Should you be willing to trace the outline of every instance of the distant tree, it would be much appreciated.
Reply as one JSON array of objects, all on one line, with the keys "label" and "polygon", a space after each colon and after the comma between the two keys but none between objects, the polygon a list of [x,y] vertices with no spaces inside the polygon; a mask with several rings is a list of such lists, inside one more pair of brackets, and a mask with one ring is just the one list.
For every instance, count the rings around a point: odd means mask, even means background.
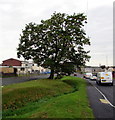
[{"label": "distant tree", "polygon": [[106,67],[107,66],[104,65],[100,66],[102,69],[105,69]]},{"label": "distant tree", "polygon": [[90,57],[88,54],[90,52],[84,50],[84,45],[90,45],[89,37],[88,39],[86,36],[86,34],[83,28],[84,24],[84,22],[85,24],[87,19],[85,15],[81,13],[76,15],[77,14],[70,15],[58,13],[54,13],[51,17],[50,19],[45,20],[41,20],[41,24],[30,23],[27,25],[26,25],[24,30],[22,30],[22,35],[21,33],[20,41],[19,45],[17,49],[17,53],[18,57],[22,56],[26,59],[33,59],[35,63],[44,67],[47,68],[51,69],[50,79],[53,79],[54,75],[54,73],[58,70],[59,70],[60,65],[67,62],[72,62],[70,63],[74,64],[79,67],[85,65],[86,61],[88,61]]},{"label": "distant tree", "polygon": [[60,66],[61,70],[61,72],[68,75],[68,76],[76,71],[75,65],[73,63],[69,62],[66,62],[64,63]]}]

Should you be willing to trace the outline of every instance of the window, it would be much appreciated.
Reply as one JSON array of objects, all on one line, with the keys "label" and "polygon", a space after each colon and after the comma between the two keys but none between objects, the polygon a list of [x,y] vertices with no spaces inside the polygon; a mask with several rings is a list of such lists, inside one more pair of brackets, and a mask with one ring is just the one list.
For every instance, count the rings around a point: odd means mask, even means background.
[{"label": "window", "polygon": [[24,71],[25,69],[26,68],[21,68],[21,71]]}]

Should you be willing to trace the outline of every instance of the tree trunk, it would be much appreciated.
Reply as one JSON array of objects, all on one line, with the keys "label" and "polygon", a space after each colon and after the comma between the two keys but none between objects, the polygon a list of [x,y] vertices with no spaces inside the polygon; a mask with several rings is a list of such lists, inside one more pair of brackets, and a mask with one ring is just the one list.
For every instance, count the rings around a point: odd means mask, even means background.
[{"label": "tree trunk", "polygon": [[53,79],[54,77],[54,71],[55,70],[51,69],[51,73],[50,74],[49,79]]}]

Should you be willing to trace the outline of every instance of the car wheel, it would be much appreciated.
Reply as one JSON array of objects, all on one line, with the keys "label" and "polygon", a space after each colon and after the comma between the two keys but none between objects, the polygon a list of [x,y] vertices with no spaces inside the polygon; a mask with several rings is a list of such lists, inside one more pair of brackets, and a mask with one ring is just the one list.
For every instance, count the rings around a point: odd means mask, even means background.
[{"label": "car wheel", "polygon": [[101,85],[101,81],[99,81],[99,85]]},{"label": "car wheel", "polygon": [[97,84],[99,84],[97,80],[96,83]]},{"label": "car wheel", "polygon": [[113,83],[111,83],[111,86],[113,86]]},{"label": "car wheel", "polygon": [[96,81],[97,84],[100,85],[101,85],[101,82],[100,81]]}]

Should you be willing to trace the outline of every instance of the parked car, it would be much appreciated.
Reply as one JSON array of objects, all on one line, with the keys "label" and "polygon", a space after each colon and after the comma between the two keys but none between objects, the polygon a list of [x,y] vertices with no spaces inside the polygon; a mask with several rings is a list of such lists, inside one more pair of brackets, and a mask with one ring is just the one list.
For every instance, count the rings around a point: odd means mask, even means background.
[{"label": "parked car", "polygon": [[89,79],[92,77],[92,73],[85,73],[84,78]]},{"label": "parked car", "polygon": [[90,79],[92,80],[96,80],[98,78],[95,76],[91,76]]},{"label": "parked car", "polygon": [[96,83],[98,84],[102,84],[106,83],[107,85],[107,83],[113,85],[113,83],[112,72],[99,72],[97,75]]}]

